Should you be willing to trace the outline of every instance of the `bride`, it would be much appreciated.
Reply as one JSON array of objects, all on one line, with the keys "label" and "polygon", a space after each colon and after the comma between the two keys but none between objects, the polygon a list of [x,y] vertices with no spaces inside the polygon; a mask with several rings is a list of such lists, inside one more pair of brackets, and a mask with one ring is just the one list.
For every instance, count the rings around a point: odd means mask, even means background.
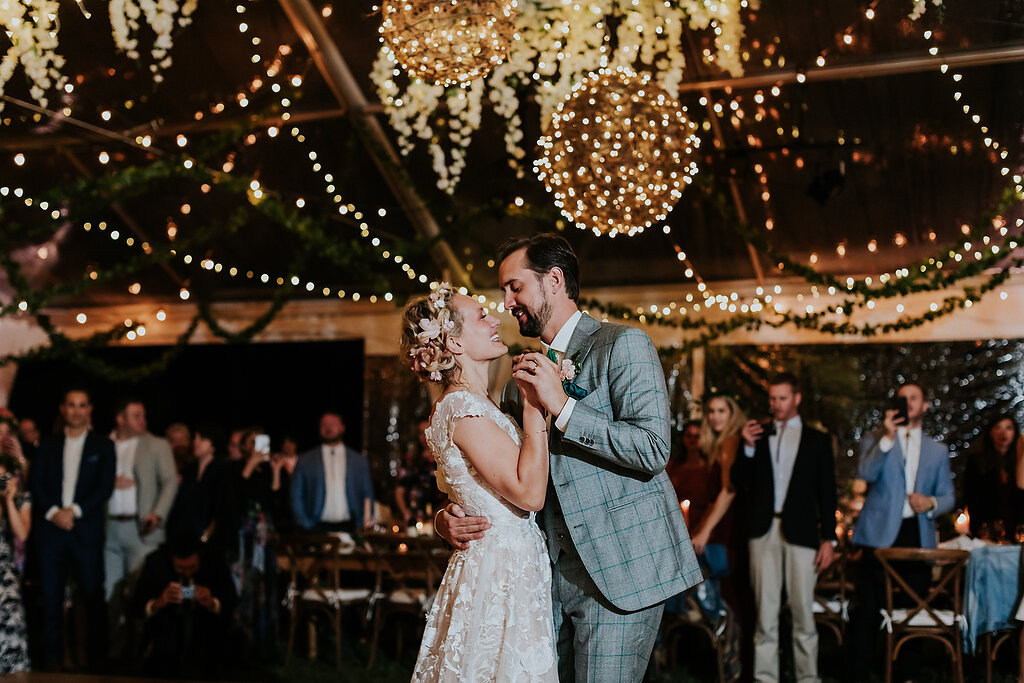
[{"label": "bride", "polygon": [[498,320],[474,299],[456,293],[444,282],[431,295],[409,302],[403,317],[402,345],[414,371],[422,380],[439,383],[442,392],[434,407],[426,437],[436,460],[438,486],[469,515],[485,515],[493,526],[484,537],[453,553],[427,620],[412,681],[556,681],[549,559],[533,511],[543,508],[548,476],[548,449],[546,419],[528,385],[519,384],[524,400],[522,430],[490,400],[487,392],[489,363],[508,351],[497,335]]}]

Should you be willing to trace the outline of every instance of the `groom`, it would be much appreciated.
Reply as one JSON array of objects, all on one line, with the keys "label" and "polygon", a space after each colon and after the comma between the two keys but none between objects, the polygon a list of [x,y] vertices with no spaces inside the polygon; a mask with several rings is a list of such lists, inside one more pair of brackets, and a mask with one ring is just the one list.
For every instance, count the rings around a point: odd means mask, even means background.
[{"label": "groom", "polygon": [[[641,681],[661,622],[664,600],[703,580],[674,493],[664,469],[670,454],[669,402],[662,368],[650,337],[635,328],[597,321],[577,309],[579,264],[569,242],[556,234],[542,234],[505,243],[498,275],[506,307],[518,321],[523,336],[540,338],[548,353],[528,352],[514,358],[513,373],[533,385],[542,404],[550,415],[550,481],[541,520],[553,566],[552,593],[560,679],[586,681]],[[481,538],[490,524],[482,517],[467,517],[458,506],[452,505],[436,514],[437,531],[458,549],[467,549],[469,541]],[[511,380],[503,393],[503,409],[515,414],[521,411],[519,393]]]}]

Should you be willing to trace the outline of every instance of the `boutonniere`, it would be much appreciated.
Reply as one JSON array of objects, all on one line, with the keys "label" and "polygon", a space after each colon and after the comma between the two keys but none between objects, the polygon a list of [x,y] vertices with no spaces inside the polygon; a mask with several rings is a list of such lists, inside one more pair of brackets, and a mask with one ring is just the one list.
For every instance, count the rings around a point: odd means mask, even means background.
[{"label": "boutonniere", "polygon": [[570,357],[562,360],[559,365],[556,353],[553,349],[549,349],[546,354],[548,358],[559,366],[559,374],[563,388],[568,396],[576,400],[580,400],[586,396],[588,392],[573,381],[582,370],[582,366],[578,358],[580,352],[578,351]]}]

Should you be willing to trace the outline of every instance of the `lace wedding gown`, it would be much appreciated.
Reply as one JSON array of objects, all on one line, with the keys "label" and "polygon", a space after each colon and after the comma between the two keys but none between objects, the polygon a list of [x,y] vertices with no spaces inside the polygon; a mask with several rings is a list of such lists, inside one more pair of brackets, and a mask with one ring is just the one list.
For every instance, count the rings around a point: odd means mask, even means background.
[{"label": "lace wedding gown", "polygon": [[483,480],[452,440],[453,425],[461,417],[482,416],[492,420],[518,444],[522,443],[518,427],[491,402],[468,392],[454,392],[440,399],[425,435],[438,463],[437,476],[439,488],[471,515],[485,515],[492,524],[483,539],[472,541],[468,549],[453,553],[427,621],[412,681],[557,681],[550,589],[551,573],[548,555],[533,512],[524,512],[501,496]]}]

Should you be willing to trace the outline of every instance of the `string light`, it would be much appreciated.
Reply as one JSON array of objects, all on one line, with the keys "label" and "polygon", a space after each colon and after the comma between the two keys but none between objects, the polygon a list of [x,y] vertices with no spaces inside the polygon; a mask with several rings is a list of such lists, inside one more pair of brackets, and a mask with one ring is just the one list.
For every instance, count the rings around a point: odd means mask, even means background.
[{"label": "string light", "polygon": [[593,73],[574,87],[570,94],[557,108],[546,134],[540,139],[541,158],[534,162],[534,168],[562,214],[582,229],[589,229],[598,234],[635,234],[665,218],[698,170],[693,158],[699,145],[695,124],[688,120],[679,104],[652,81],[650,74],[637,74],[624,67]]}]

